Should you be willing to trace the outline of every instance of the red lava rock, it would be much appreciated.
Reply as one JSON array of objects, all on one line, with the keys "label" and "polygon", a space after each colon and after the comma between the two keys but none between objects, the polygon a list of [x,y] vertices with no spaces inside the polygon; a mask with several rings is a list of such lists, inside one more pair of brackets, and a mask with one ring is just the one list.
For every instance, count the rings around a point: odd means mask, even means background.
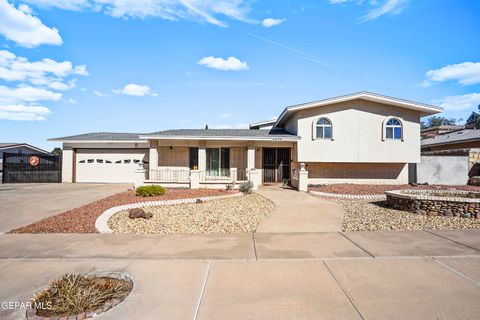
[{"label": "red lava rock", "polygon": [[95,226],[96,219],[106,210],[112,207],[145,201],[151,201],[170,200],[188,198],[198,198],[203,197],[225,195],[224,190],[210,189],[167,189],[167,193],[162,196],[144,198],[136,196],[134,190],[129,191],[116,194],[96,201],[78,208],[41,220],[29,225],[12,230],[10,233],[97,233]]},{"label": "red lava rock", "polygon": [[332,184],[330,185],[326,185],[311,187],[308,189],[311,191],[315,191],[338,194],[361,195],[369,195],[382,194],[386,191],[393,190],[405,189],[422,190],[448,190],[453,189],[467,191],[473,191],[480,192],[480,186],[471,186],[467,185],[461,186],[433,185],[418,185],[414,186],[410,185],[373,185],[351,184]]}]

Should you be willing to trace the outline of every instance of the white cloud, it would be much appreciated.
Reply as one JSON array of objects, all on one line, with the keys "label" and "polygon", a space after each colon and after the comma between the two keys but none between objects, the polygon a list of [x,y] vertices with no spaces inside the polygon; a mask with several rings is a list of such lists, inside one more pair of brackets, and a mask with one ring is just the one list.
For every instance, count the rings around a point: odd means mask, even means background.
[{"label": "white cloud", "polygon": [[219,125],[210,126],[211,129],[246,129],[250,126],[248,124],[240,123],[239,124],[233,125],[229,125],[225,124]]},{"label": "white cloud", "polygon": [[[374,7],[374,8],[368,11],[366,15],[365,15],[358,20],[361,22],[365,22],[376,19],[386,14],[399,14],[403,10],[404,6],[408,0],[387,0],[379,1],[375,0],[371,0],[366,3]],[[344,4],[348,2],[354,2],[357,4],[364,4],[366,1],[358,0],[327,0],[332,4]]]},{"label": "white cloud", "polygon": [[46,116],[52,112],[48,108],[41,106],[37,105],[29,106],[21,104],[13,104],[11,105],[0,105],[0,119],[8,120],[23,121],[37,121],[46,120]]},{"label": "white cloud", "polygon": [[284,19],[277,19],[271,18],[267,18],[262,21],[262,25],[267,28],[278,25],[284,22],[286,20]]},{"label": "white cloud", "polygon": [[153,92],[150,87],[146,85],[133,84],[130,84],[126,85],[121,89],[112,90],[113,93],[119,94],[135,96],[142,97],[147,95],[152,96],[157,96],[157,93]]},{"label": "white cloud", "polygon": [[464,63],[448,65],[436,70],[430,70],[426,72],[426,76],[429,81],[441,82],[450,80],[457,81],[463,85],[469,85],[476,84],[480,83],[480,62],[464,62]]},{"label": "white cloud", "polygon": [[198,64],[214,69],[226,71],[235,71],[248,70],[249,68],[246,62],[241,61],[235,57],[231,56],[226,59],[220,58],[216,58],[212,56],[208,56],[210,57],[205,57],[199,60]]},{"label": "white cloud", "polygon": [[4,86],[0,86],[0,103],[10,103],[27,102],[44,101],[48,100],[53,101],[57,101],[62,98],[62,94],[53,92],[49,90],[31,87],[27,87],[11,88]]},{"label": "white cloud", "polygon": [[226,113],[222,113],[224,114],[221,114],[217,117],[220,119],[225,119],[231,117],[231,115]]},{"label": "white cloud", "polygon": [[95,90],[94,89],[93,94],[97,95],[95,96],[104,97],[108,95],[106,94],[105,94],[97,90]]},{"label": "white cloud", "polygon": [[66,84],[61,82],[64,78],[75,75],[79,75],[84,76],[88,75],[85,65],[79,65],[75,66],[69,61],[58,62],[54,60],[46,58],[38,61],[31,62],[26,58],[17,56],[12,52],[4,50],[0,50],[0,78],[9,81],[27,82],[32,84],[44,86],[59,90],[65,90],[73,88],[75,85],[75,80],[71,80]]},{"label": "white cloud", "polygon": [[231,19],[252,23],[256,22],[246,16],[250,9],[248,0],[225,0],[221,1],[213,0],[138,0],[134,1],[124,0],[75,0],[71,1],[53,0],[26,0],[29,4],[47,7],[55,7],[67,10],[79,10],[86,9],[94,11],[100,11],[111,16],[121,18],[160,18],[170,20],[189,20],[212,24],[220,26],[226,26],[226,23],[221,20],[221,16]]},{"label": "white cloud", "polygon": [[461,95],[453,96],[449,96],[443,99],[440,106],[446,110],[451,111],[457,111],[464,110],[472,108],[476,108],[480,103],[480,93],[474,93],[470,94]]},{"label": "white cloud", "polygon": [[25,6],[21,6],[19,10],[16,8],[6,0],[0,0],[0,33],[6,38],[15,42],[21,46],[29,48],[36,47],[43,44],[60,45],[62,44],[62,40],[57,29],[55,28],[51,28],[43,24],[40,19],[32,15],[28,11]]}]

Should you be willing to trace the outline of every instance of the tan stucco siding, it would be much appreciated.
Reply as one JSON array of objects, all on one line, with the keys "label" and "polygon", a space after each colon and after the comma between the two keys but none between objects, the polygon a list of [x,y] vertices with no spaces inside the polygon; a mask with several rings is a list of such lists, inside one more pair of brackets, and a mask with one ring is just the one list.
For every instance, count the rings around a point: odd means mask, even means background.
[{"label": "tan stucco siding", "polygon": [[316,183],[349,183],[382,184],[404,184],[408,183],[408,165],[403,163],[333,163],[307,163],[306,168],[308,172],[309,183],[315,184]]},{"label": "tan stucco siding", "polygon": [[[347,102],[299,111],[290,118],[285,127],[290,130],[295,128],[294,122],[298,122],[296,132],[301,138],[297,145],[298,162],[346,162],[353,163],[358,162],[391,163],[416,163],[420,161],[420,116],[419,112],[397,107],[360,100]],[[403,127],[403,141],[397,140],[383,140],[384,121],[390,117],[395,117],[401,119]],[[326,117],[332,122],[333,140],[313,140],[313,123],[320,117]]]},{"label": "tan stucco siding", "polygon": [[177,146],[169,147],[165,146],[157,147],[158,153],[158,167],[189,167],[189,148],[184,146]]}]

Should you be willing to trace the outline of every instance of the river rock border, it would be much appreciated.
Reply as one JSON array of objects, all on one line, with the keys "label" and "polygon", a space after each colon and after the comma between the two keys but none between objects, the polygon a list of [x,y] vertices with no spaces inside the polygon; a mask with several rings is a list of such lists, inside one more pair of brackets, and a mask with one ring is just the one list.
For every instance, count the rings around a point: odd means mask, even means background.
[{"label": "river rock border", "polygon": [[123,272],[90,272],[85,275],[89,278],[96,278],[105,277],[123,280],[130,282],[132,285],[132,290],[127,296],[122,299],[112,299],[107,301],[101,306],[94,310],[90,310],[84,311],[78,314],[61,317],[45,317],[37,315],[37,309],[33,308],[27,309],[26,314],[26,318],[29,320],[80,320],[92,318],[97,316],[101,313],[105,312],[117,305],[126,299],[131,293],[134,289],[134,284],[133,280],[130,275]]},{"label": "river rock border", "polygon": [[317,196],[330,198],[334,198],[352,200],[385,200],[386,196],[382,194],[378,195],[379,194],[369,195],[362,195],[342,194],[328,193],[317,191],[309,191],[310,194]]},{"label": "river rock border", "polygon": [[105,211],[96,219],[95,224],[96,229],[100,233],[112,234],[114,232],[108,226],[108,220],[115,214],[121,211],[135,208],[150,207],[185,204],[194,203],[198,201],[204,202],[218,200],[227,198],[234,197],[242,196],[244,194],[240,193],[233,193],[235,194],[216,196],[200,197],[196,198],[176,199],[172,200],[150,201],[140,202],[126,205],[118,206],[110,208]]},{"label": "river rock border", "polygon": [[[469,191],[451,190],[395,190],[393,191],[386,191],[387,202],[387,206],[397,209],[423,215],[434,216],[457,216],[465,218],[480,218],[480,198],[466,198],[459,195],[473,193]],[[451,194],[451,196],[442,196],[446,194]]]}]

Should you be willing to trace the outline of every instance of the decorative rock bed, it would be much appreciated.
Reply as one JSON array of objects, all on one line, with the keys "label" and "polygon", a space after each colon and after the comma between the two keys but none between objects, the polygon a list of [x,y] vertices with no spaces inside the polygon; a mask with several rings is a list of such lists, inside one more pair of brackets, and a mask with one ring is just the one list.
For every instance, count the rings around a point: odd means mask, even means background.
[{"label": "decorative rock bed", "polygon": [[[98,306],[94,309],[81,311],[81,313],[58,316],[60,315],[42,315],[38,314],[40,310],[43,314],[45,311],[36,309],[34,305],[26,311],[26,318],[29,320],[51,320],[68,319],[77,320],[91,318],[98,316],[101,313],[103,313],[114,307],[123,301],[131,292],[133,288],[133,281],[128,274],[120,272],[95,272],[93,273],[89,273],[85,275],[86,278],[94,280],[101,279],[114,279],[120,282],[125,282],[125,284],[130,290],[116,298],[112,298],[103,302],[103,304]],[[43,306],[43,303],[39,304]]]},{"label": "decorative rock bed", "polygon": [[453,216],[467,218],[480,218],[480,192],[476,192],[453,190],[396,190],[385,192],[387,199],[387,206],[397,209],[411,212],[422,215],[435,216]]}]

